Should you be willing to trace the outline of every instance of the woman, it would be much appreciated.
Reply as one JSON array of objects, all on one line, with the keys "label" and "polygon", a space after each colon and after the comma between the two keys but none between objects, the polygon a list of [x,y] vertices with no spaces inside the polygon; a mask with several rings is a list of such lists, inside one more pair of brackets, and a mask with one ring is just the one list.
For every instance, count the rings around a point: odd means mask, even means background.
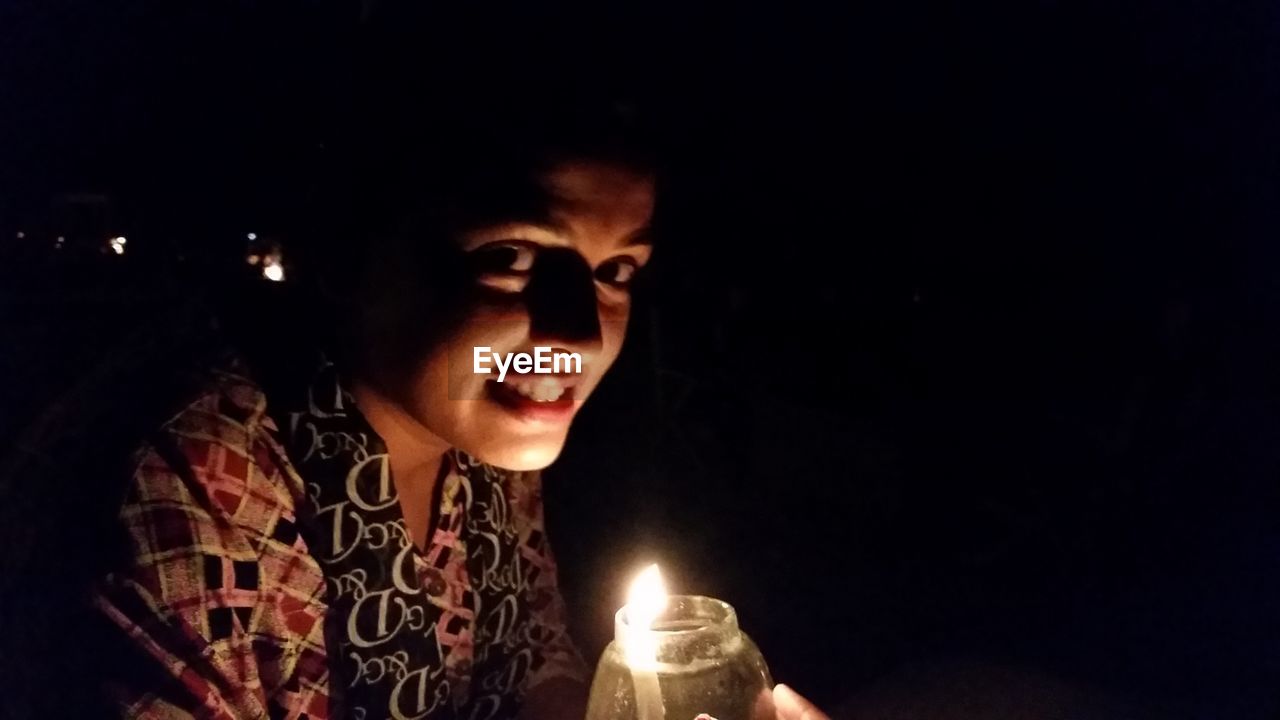
[{"label": "woman", "polygon": [[[380,104],[401,94],[393,81],[358,104],[365,123],[340,168],[300,274],[313,290],[280,327],[261,317],[210,372],[202,391],[142,447],[119,518],[129,542],[128,559],[103,576],[94,596],[98,612],[127,638],[130,658],[111,663],[110,693],[124,716],[244,718],[582,718],[588,668],[567,635],[554,562],[542,523],[539,471],[557,458],[574,416],[618,355],[625,335],[634,280],[650,259],[655,172],[621,112],[583,112],[571,103],[511,94],[454,99],[466,112],[417,114],[408,106]],[[550,373],[477,371],[476,355],[533,354],[539,347],[577,361]],[[781,686],[776,695],[782,717],[818,717],[818,712]]]}]

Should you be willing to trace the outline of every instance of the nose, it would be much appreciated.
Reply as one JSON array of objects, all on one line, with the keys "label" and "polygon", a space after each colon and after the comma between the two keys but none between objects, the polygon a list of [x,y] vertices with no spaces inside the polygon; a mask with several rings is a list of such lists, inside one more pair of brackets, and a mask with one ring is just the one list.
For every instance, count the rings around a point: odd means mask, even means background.
[{"label": "nose", "polygon": [[585,364],[590,362],[601,348],[602,339],[594,278],[589,266],[579,254],[571,250],[554,249],[540,253],[524,292],[530,319],[530,339],[539,344],[548,344],[582,355]]}]

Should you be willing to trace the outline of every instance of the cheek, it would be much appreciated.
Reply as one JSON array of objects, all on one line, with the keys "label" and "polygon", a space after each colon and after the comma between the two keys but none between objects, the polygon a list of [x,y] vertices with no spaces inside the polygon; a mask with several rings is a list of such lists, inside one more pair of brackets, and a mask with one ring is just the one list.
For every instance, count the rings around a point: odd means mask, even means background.
[{"label": "cheek", "polygon": [[624,343],[628,326],[628,318],[626,312],[619,314],[612,314],[607,317],[602,315],[601,322],[601,350],[602,370],[607,370],[617,358]]},{"label": "cheek", "polygon": [[[483,376],[475,374],[475,358],[476,348],[489,348],[489,353],[505,353],[525,348],[529,325],[527,316],[521,313],[505,312],[477,312],[468,316],[465,323],[447,339],[446,345],[438,354],[447,358],[448,374],[453,385],[472,385],[483,380]],[[487,363],[492,370],[493,364],[491,358]]]},{"label": "cheek", "polygon": [[413,400],[418,412],[437,413],[450,407],[447,401],[458,397],[459,384],[452,374],[454,359],[442,348],[437,348],[421,356],[418,361],[415,375],[413,379],[415,396]]}]

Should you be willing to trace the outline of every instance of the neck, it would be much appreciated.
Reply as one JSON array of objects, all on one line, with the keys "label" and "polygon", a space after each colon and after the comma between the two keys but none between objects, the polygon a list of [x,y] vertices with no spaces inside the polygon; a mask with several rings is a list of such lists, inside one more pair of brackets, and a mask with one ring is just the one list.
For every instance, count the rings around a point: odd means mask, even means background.
[{"label": "neck", "polygon": [[378,389],[369,384],[356,379],[352,387],[357,406],[374,430],[386,444],[393,480],[399,494],[403,497],[419,493],[425,488],[428,492],[435,484],[443,457],[451,448],[446,441],[434,434]]}]

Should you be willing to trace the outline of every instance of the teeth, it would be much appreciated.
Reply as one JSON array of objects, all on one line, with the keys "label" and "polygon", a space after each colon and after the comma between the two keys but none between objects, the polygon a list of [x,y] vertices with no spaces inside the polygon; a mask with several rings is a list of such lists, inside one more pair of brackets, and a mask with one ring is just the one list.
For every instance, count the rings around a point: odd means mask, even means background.
[{"label": "teeth", "polygon": [[537,402],[552,402],[558,400],[565,393],[565,388],[556,381],[548,379],[533,381],[509,381],[512,387],[520,394]]}]

